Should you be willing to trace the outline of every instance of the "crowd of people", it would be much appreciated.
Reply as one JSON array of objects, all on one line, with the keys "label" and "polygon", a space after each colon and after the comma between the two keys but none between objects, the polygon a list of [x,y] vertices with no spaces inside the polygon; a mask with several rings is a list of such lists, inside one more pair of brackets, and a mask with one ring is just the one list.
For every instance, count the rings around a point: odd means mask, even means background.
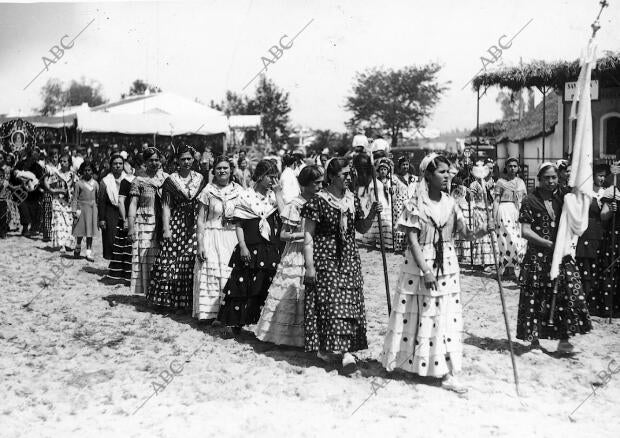
[{"label": "crowd of people", "polygon": [[[103,167],[76,155],[55,149],[44,159],[35,148],[11,167],[4,161],[0,175],[0,238],[10,229],[30,238],[40,232],[51,247],[80,259],[83,239],[86,245],[85,260],[94,261],[93,239],[101,235],[104,259],[109,260],[108,280],[128,285],[132,293],[142,295],[154,311],[190,315],[203,324],[221,325],[225,337],[235,337],[248,325],[261,341],[302,348],[325,361],[339,363],[343,375],[356,370],[355,352],[367,348],[365,305],[359,243],[374,246],[382,239],[384,248],[403,254],[381,358],[384,367],[440,378],[443,387],[460,393],[468,389],[457,377],[462,365],[462,313],[459,265],[473,254],[475,266],[490,267],[497,253],[500,278],[516,274],[521,288],[517,321],[517,338],[529,342],[533,350],[540,349],[539,339],[557,339],[559,353],[574,353],[569,337],[591,331],[591,316],[620,317],[618,245],[620,225],[617,208],[620,192],[608,184],[610,167],[595,167],[589,228],[578,241],[575,258],[567,256],[562,262],[552,322],[549,317],[554,285],[548,276],[564,195],[569,192],[566,162],[541,164],[537,175],[538,187],[528,194],[516,159],[507,159],[502,177],[471,178],[468,170],[460,169],[443,155],[431,154],[423,159],[415,176],[407,156],[396,159],[396,169],[379,142],[374,160],[360,146],[348,157],[321,156],[307,161],[300,150],[284,156],[281,163],[264,158],[251,170],[247,158],[221,156],[202,164],[201,155],[185,144],[175,149],[174,159],[162,164],[163,154],[153,147],[143,149],[138,163],[121,151],[111,150]],[[477,167],[495,165],[491,160]]]}]

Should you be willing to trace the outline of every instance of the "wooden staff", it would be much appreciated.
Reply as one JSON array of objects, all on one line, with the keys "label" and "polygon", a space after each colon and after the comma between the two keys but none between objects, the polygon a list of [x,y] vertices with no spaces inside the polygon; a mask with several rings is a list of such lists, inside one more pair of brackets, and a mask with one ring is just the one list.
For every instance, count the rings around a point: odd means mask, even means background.
[{"label": "wooden staff", "polygon": [[[382,221],[381,214],[378,214],[377,217],[379,230],[380,246],[382,257],[384,276],[385,288],[387,301],[388,315],[392,314],[391,313],[391,302],[389,290],[389,281],[387,267],[387,262],[385,252],[383,236]],[[376,175],[376,171],[374,165],[374,159],[371,151],[370,154],[370,159],[373,182],[375,197],[376,202],[380,202],[378,196],[378,188]]]},{"label": "wooden staff", "polygon": [[[496,271],[496,277],[499,289],[503,314],[510,352],[516,391],[517,395],[520,396],[519,391],[519,379],[515,359],[509,323],[507,315],[504,293],[499,271],[499,264],[496,243],[495,231],[491,231],[490,235],[491,237],[491,243]],[[483,194],[487,219],[487,224],[491,224],[491,219],[488,207],[488,202],[486,190],[486,186],[483,179],[481,177],[479,180],[484,192]]]},{"label": "wooden staff", "polygon": [[[616,221],[617,211],[614,211],[612,218],[612,231],[611,248],[612,260],[614,260],[615,254],[615,250],[616,238],[615,240],[616,232]],[[608,323],[612,323],[613,311],[613,300],[614,292],[612,289],[610,292],[610,306]],[[614,174],[614,178],[613,182],[614,186],[613,195],[613,202],[617,205],[616,196],[617,178],[617,174]],[[612,263],[611,272],[610,270],[612,288],[615,283],[615,271]]]}]

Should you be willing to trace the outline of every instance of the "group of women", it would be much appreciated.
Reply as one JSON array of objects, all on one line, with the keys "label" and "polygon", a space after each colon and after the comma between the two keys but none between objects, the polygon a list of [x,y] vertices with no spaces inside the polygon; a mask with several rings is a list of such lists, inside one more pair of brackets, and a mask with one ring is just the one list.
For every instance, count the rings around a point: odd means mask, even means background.
[{"label": "group of women", "polygon": [[[356,234],[369,232],[386,209],[381,202],[372,202],[365,212],[352,184],[352,167],[347,159],[336,157],[321,165],[306,165],[298,172],[299,194],[285,202],[279,182],[279,171],[275,161],[263,160],[256,165],[247,189],[232,180],[234,165],[225,155],[214,160],[210,178],[192,170],[194,150],[182,145],[176,152],[177,170],[169,175],[160,170],[160,153],[152,147],[145,152],[146,172],[134,177],[120,154],[110,156],[110,173],[97,184],[85,166],[78,181],[70,171],[70,161],[60,156],[60,169],[44,181],[52,197],[52,238],[54,245],[71,247],[73,238],[87,237],[87,249],[92,243],[92,230],[102,229],[105,257],[110,259],[108,277],[128,283],[134,293],[146,295],[147,304],[164,313],[189,314],[201,322],[224,326],[224,337],[234,337],[251,324],[258,340],[305,349],[325,361],[338,363],[344,375],[356,370],[355,352],[367,348],[364,285]],[[396,196],[400,211],[389,211],[407,249],[400,268],[381,359],[386,370],[402,369],[420,375],[441,378],[443,388],[463,393],[466,389],[457,376],[462,366],[462,313],[457,236],[476,245],[498,245],[502,271],[510,267],[521,271],[517,338],[530,342],[533,349],[540,348],[539,339],[557,339],[559,353],[574,352],[568,338],[591,330],[590,314],[598,315],[619,307],[617,250],[620,219],[613,230],[598,225],[618,215],[615,189],[599,191],[591,209],[591,225],[580,241],[576,261],[567,256],[561,264],[552,320],[548,319],[555,286],[548,276],[565,189],[559,186],[557,165],[543,162],[538,173],[539,186],[528,196],[518,175],[518,161],[507,160],[505,178],[480,180],[470,190],[484,210],[469,217],[465,216],[460,197],[450,193],[453,165],[442,155],[430,154],[421,161],[419,181],[413,181],[405,161],[399,163],[397,182],[404,187]],[[381,192],[390,185],[388,161],[377,162]],[[66,226],[74,213],[79,219],[72,232]],[[602,277],[600,266],[611,266]],[[595,179],[601,186],[605,172]],[[610,235],[616,233],[614,249]]]}]

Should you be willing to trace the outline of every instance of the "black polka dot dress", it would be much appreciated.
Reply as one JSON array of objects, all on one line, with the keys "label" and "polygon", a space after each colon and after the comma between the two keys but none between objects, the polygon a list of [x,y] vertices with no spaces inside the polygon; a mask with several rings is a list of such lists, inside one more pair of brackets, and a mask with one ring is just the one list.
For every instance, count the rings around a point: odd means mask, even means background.
[{"label": "black polka dot dress", "polygon": [[[228,266],[233,269],[222,293],[222,300],[217,319],[227,326],[240,326],[257,324],[280,260],[280,244],[279,233],[281,225],[280,217],[277,210],[265,218],[269,226],[269,239],[264,238],[260,230],[261,218],[239,219],[236,208],[234,217],[242,226],[246,245],[250,252],[251,259],[248,264],[241,260],[240,246],[236,245]],[[270,196],[264,197],[252,189],[248,189],[242,196],[239,205],[247,207],[261,209],[261,207],[275,205],[275,198],[270,191]]]},{"label": "black polka dot dress", "polygon": [[[575,261],[569,256],[565,257],[560,266],[559,283],[553,322],[552,326],[548,324],[555,280],[551,280],[549,276],[553,254],[553,249],[541,247],[529,242],[523,263],[520,279],[520,293],[517,322],[517,339],[529,341],[536,339],[565,339],[576,334],[588,333],[592,327],[580,276]],[[549,208],[553,210],[555,219],[552,218],[538,189],[525,198],[520,210],[519,222],[529,224],[532,230],[544,239],[555,241],[562,207],[562,194],[556,193],[550,203]]]},{"label": "black polka dot dress", "polygon": [[[313,250],[314,263],[316,272],[316,286],[306,286],[304,323],[305,333],[305,350],[338,353],[357,351],[367,348],[366,323],[360,258],[355,239],[355,221],[364,218],[359,199],[354,197],[354,210],[343,213],[320,195],[316,195],[302,207],[301,216],[316,223]],[[347,214],[347,226],[345,232],[340,232],[341,214]],[[354,196],[348,192],[346,196]]]},{"label": "black polka dot dress", "polygon": [[[613,223],[612,218],[602,225],[604,226],[603,239],[600,248],[600,254],[597,270],[599,282],[598,287],[593,289],[588,299],[590,311],[595,316],[620,318],[620,262],[618,258],[620,255],[620,210],[616,211],[615,229],[612,229]],[[606,189],[606,194],[602,199],[602,204],[611,203],[613,198],[613,186]],[[616,197],[620,196],[620,189],[616,189]]]},{"label": "black polka dot dress", "polygon": [[147,302],[155,306],[159,306],[172,310],[186,309],[191,312],[193,300],[193,276],[197,247],[196,222],[199,207],[197,196],[204,187],[206,182],[201,174],[192,171],[187,181],[182,181],[175,172],[167,178],[162,187],[162,202],[166,202],[170,207],[170,223],[171,239],[162,239],[159,252],[153,266],[149,288],[146,295]]}]

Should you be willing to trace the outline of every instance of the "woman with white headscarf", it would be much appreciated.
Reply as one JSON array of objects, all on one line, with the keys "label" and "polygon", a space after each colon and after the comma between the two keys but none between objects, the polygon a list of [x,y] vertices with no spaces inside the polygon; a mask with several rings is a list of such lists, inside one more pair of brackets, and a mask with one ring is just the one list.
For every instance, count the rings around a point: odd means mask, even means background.
[{"label": "woman with white headscarf", "polygon": [[[454,243],[454,235],[456,230],[470,239],[475,236],[469,231],[461,211],[453,198],[445,192],[450,176],[450,163],[445,157],[433,153],[424,158],[420,166],[421,180],[414,196],[406,202],[397,224],[407,233],[410,247],[405,256],[399,277],[397,289],[392,300],[392,309],[382,354],[382,365],[389,371],[399,368],[423,376],[442,378],[442,387],[461,393],[468,390],[457,381],[455,375],[461,370],[462,352],[462,307],[460,303],[459,265]],[[485,234],[485,230],[480,230],[477,235]]]},{"label": "woman with white headscarf", "polygon": [[124,158],[118,153],[113,153],[110,158],[110,172],[101,180],[98,201],[98,216],[99,227],[102,233],[103,255],[104,259],[108,260],[112,259],[114,241],[118,225],[120,212],[119,207],[119,193],[121,182],[125,179],[126,175],[124,171]]}]

